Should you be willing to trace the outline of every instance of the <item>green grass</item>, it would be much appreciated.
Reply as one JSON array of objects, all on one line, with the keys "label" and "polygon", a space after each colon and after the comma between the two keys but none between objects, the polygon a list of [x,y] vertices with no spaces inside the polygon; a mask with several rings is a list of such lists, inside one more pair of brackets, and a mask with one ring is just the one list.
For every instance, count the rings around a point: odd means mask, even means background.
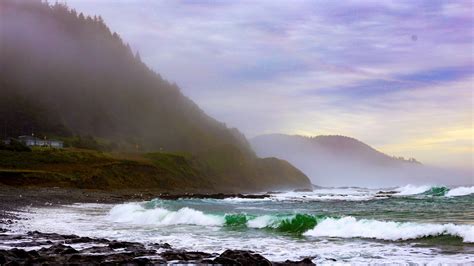
[{"label": "green grass", "polygon": [[171,191],[175,190],[196,191],[203,189],[211,189],[213,185],[201,175],[200,171],[194,164],[195,162],[190,154],[180,153],[158,153],[140,154],[112,153],[90,150],[71,148],[62,149],[36,148],[29,152],[0,151],[0,183],[19,186],[57,186],[106,189],[125,189],[132,188]]},{"label": "green grass", "polygon": [[159,152],[142,154],[138,153],[113,153],[91,150],[72,148],[59,149],[43,148],[35,148],[30,152],[17,152],[0,150],[0,183],[18,186],[55,186],[106,189],[150,189],[164,191],[194,192],[201,191],[238,192],[294,185],[301,187],[306,185],[304,176],[290,165],[275,159],[264,159],[252,160],[246,159],[237,151],[221,154],[215,151],[196,155],[192,155],[188,153],[179,153]]}]

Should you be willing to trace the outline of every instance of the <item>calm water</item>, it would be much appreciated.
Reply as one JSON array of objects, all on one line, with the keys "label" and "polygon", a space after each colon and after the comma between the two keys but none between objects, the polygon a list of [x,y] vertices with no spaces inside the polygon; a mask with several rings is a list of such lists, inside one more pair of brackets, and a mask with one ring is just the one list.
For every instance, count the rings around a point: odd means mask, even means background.
[{"label": "calm water", "polygon": [[177,248],[210,252],[221,252],[227,249],[249,249],[260,253],[271,260],[280,261],[310,257],[317,263],[334,263],[334,261],[349,263],[404,263],[409,262],[435,264],[440,263],[474,263],[474,187],[455,188],[451,189],[425,186],[417,187],[408,186],[395,189],[397,193],[391,198],[377,197],[378,190],[354,188],[320,189],[310,192],[294,192],[273,194],[270,199],[235,199],[215,200],[205,199],[155,200],[147,202],[134,202],[117,205],[93,204],[81,204],[57,208],[31,209],[24,215],[31,219],[21,221],[16,230],[37,230],[45,232],[71,233],[80,235],[152,243],[166,242]]}]

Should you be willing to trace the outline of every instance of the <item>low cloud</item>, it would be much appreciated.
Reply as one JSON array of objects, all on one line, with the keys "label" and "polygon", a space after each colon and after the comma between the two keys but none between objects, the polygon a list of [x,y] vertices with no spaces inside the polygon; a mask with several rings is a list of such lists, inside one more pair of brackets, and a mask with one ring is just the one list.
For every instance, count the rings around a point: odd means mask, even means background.
[{"label": "low cloud", "polygon": [[[166,78],[179,84],[185,93],[216,118],[240,129],[249,136],[272,132],[308,134],[343,134],[356,137],[389,153],[406,156],[414,156],[421,161],[454,165],[472,168],[472,142],[468,146],[469,151],[455,152],[465,141],[459,141],[459,135],[444,134],[451,129],[472,132],[472,70],[474,66],[472,51],[473,39],[473,7],[470,1],[449,2],[445,1],[260,1],[162,1],[141,0],[132,2],[106,0],[102,1],[68,0],[70,6],[88,14],[100,14],[111,27],[141,53],[143,60]],[[417,144],[436,137],[452,139],[442,145],[433,145],[429,154]],[[446,146],[451,147],[451,157],[446,159]]]}]

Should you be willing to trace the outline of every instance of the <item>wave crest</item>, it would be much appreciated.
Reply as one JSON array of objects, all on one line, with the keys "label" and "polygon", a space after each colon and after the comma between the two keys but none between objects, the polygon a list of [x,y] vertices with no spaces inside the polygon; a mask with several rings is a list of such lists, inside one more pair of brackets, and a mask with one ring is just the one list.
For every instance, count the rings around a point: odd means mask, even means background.
[{"label": "wave crest", "polygon": [[470,186],[472,187],[458,187],[450,190],[445,196],[450,197],[459,196],[463,196],[467,195],[474,194],[474,186]]},{"label": "wave crest", "polygon": [[[265,228],[282,232],[308,236],[325,237],[358,238],[370,238],[394,241],[415,239],[440,236],[450,236],[461,237],[464,242],[474,242],[474,225],[439,224],[425,224],[409,222],[382,221],[366,219],[357,219],[351,216],[336,218],[322,215],[298,214],[281,215],[283,214],[269,215],[227,214],[223,215],[207,214],[201,211],[186,207],[173,211],[159,207],[147,208],[143,204],[135,203],[128,203],[115,206],[109,212],[108,219],[117,222],[145,225],[163,226],[178,225],[190,225],[227,227],[239,227],[259,229]],[[465,193],[464,190],[455,193]]]},{"label": "wave crest", "polygon": [[192,225],[215,226],[221,226],[224,222],[224,218],[216,215],[204,214],[203,212],[186,207],[182,208],[177,211],[170,211],[166,209],[158,207],[151,209],[144,208],[141,204],[135,203],[128,203],[115,206],[110,210],[108,218],[115,222],[122,222],[135,224],[152,225],[166,225],[185,224]]},{"label": "wave crest", "polygon": [[423,238],[431,236],[451,235],[463,238],[463,242],[474,242],[474,226],[470,225],[440,224],[423,224],[407,222],[397,222],[370,220],[364,219],[358,220],[353,217],[349,216],[338,219],[328,218],[322,221],[314,228],[304,233],[304,235],[311,236],[353,238],[357,237],[362,238],[370,238],[395,241],[400,240],[405,240]]},{"label": "wave crest", "polygon": [[459,187],[450,189],[450,188],[443,186],[435,186],[425,185],[419,186],[408,185],[395,189],[395,191],[399,192],[394,195],[401,196],[419,195],[432,196],[445,196],[447,197],[462,196],[474,194],[474,186],[470,187]]},{"label": "wave crest", "polygon": [[412,185],[405,185],[407,186],[400,187],[394,190],[398,192],[396,195],[406,196],[411,195],[415,195],[423,193],[427,191],[433,187],[429,185],[416,186]]}]

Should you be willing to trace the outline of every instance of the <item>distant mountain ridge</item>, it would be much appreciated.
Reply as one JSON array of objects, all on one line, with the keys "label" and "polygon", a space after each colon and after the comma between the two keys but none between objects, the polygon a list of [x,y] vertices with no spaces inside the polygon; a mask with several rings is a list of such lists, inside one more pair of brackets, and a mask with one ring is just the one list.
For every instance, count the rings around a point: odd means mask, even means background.
[{"label": "distant mountain ridge", "polygon": [[[406,159],[399,157],[390,156],[377,150],[369,145],[351,137],[339,135],[320,135],[312,137],[308,137],[299,135],[270,134],[255,137],[251,141],[253,148],[257,150],[257,154],[260,151],[265,152],[258,146],[272,140],[279,141],[279,145],[300,145],[298,149],[307,149],[311,147],[317,146],[317,148],[322,149],[334,155],[346,157],[352,157],[352,159],[361,161],[366,160],[371,160],[378,163],[385,164],[398,163],[402,162],[407,163],[419,163],[415,158]],[[285,148],[290,148],[292,147],[285,146]]]},{"label": "distant mountain ridge", "polygon": [[[422,164],[412,158],[408,160],[387,155],[356,139],[344,136],[324,136],[308,137],[296,135],[272,134],[258,136],[250,140],[251,145],[258,156],[267,157],[271,156],[287,160],[300,169],[311,178],[313,183],[317,185],[355,185],[355,186],[376,184],[383,180],[387,183],[396,185],[394,180],[386,180],[391,179],[408,177],[407,171],[413,170],[417,172],[422,168]],[[387,175],[389,178],[382,178]],[[340,180],[345,182],[338,182]]]}]

